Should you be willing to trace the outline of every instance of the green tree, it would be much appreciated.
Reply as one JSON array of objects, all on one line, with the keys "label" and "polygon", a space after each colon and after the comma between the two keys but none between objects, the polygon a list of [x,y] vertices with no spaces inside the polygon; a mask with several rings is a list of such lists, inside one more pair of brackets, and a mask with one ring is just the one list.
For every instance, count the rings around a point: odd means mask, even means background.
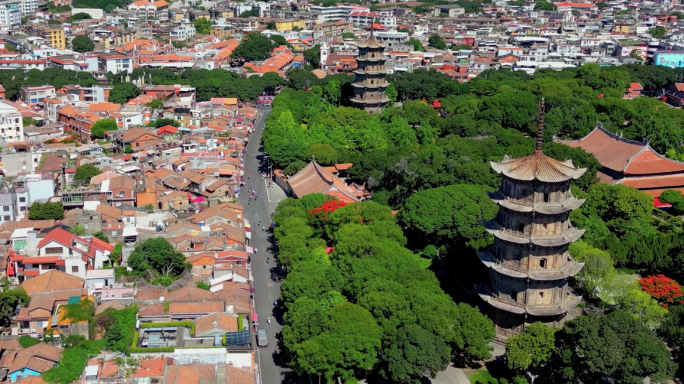
[{"label": "green tree", "polygon": [[412,45],[414,51],[425,52],[426,50],[422,44],[422,42],[414,38],[410,38],[407,43],[410,45]]},{"label": "green tree", "polygon": [[[80,35],[75,37],[72,41],[72,46],[74,51],[81,52],[81,53],[85,52],[89,52],[94,50],[95,46],[92,40],[88,36]],[[89,14],[87,18],[90,18]],[[73,17],[80,15],[78,14]]]},{"label": "green tree", "polygon": [[386,96],[388,97],[390,101],[390,105],[395,105],[393,104],[397,102],[398,93],[396,89],[392,83],[390,83],[386,89],[385,92]]},{"label": "green tree", "polygon": [[64,218],[64,210],[62,206],[61,202],[54,202],[52,203],[48,202],[44,203],[40,202],[34,202],[29,208],[29,220],[60,220]]},{"label": "green tree", "polygon": [[491,200],[487,194],[487,189],[481,186],[459,184],[446,187],[424,190],[412,195],[406,202],[400,211],[398,217],[403,227],[405,227],[409,237],[422,239],[424,244],[443,244],[454,241],[468,244],[476,248],[484,247],[490,243],[490,238],[482,223],[492,219],[499,208]]},{"label": "green tree", "polygon": [[[73,14],[69,19],[70,22],[77,22],[82,20],[91,19],[91,18],[90,14],[83,12],[80,12]],[[79,37],[83,37],[81,36],[77,36],[74,40]],[[81,52],[83,51],[78,51]]]},{"label": "green tree", "polygon": [[119,128],[115,120],[113,119],[102,119],[97,121],[92,125],[91,130],[91,137],[94,139],[101,139],[105,138],[105,132],[118,130]]},{"label": "green tree", "polygon": [[82,236],[85,235],[85,229],[83,225],[82,224],[78,224],[76,225],[71,227],[67,230],[71,233],[78,236]]},{"label": "green tree", "polygon": [[665,27],[661,26],[656,26],[656,27],[649,30],[649,32],[653,38],[660,39],[662,39],[667,31]]},{"label": "green tree", "polygon": [[185,258],[181,253],[176,251],[170,243],[164,238],[153,238],[145,241],[137,246],[128,259],[128,265],[132,268],[134,273],[140,275],[144,275],[148,271],[152,271],[156,276],[167,277],[177,277],[187,268]]},{"label": "green tree", "polygon": [[238,46],[231,55],[231,57],[238,59],[242,58],[249,61],[255,61],[262,60],[269,57],[274,45],[270,38],[260,33],[249,33],[243,38]]},{"label": "green tree", "polygon": [[349,39],[354,40],[356,39],[356,35],[352,32],[345,32],[343,33],[342,34],[342,38],[345,39]]},{"label": "green tree", "polygon": [[78,167],[75,174],[74,179],[77,180],[89,182],[91,178],[98,175],[102,173],[100,169],[91,164],[85,164]]},{"label": "green tree", "polygon": [[531,369],[541,368],[550,360],[555,348],[555,330],[541,323],[537,322],[526,326],[524,331],[520,334],[510,338],[506,342],[506,349],[505,356],[506,362],[509,368],[516,373],[521,374]]},{"label": "green tree", "polygon": [[99,239],[105,242],[109,243],[109,239],[102,231],[98,231],[93,234],[94,237]]},{"label": "green tree", "polygon": [[259,17],[259,10],[255,7],[250,10],[245,11],[240,14],[239,16],[240,18]]},{"label": "green tree", "polygon": [[425,376],[434,378],[437,373],[446,369],[450,360],[451,350],[442,340],[418,325],[412,324],[401,328],[383,350],[384,359],[387,363],[388,378],[394,383],[416,383]]},{"label": "green tree", "polygon": [[124,104],[131,99],[136,97],[140,95],[142,91],[135,84],[126,82],[127,83],[120,83],[115,85],[110,92],[109,97],[109,102],[120,104]]},{"label": "green tree", "polygon": [[598,290],[605,286],[606,283],[616,277],[616,272],[613,266],[613,260],[608,252],[595,248],[582,241],[570,245],[570,254],[574,257],[576,261],[585,264],[579,274],[575,277],[584,292],[591,297],[596,297]]},{"label": "green tree", "polygon": [[267,24],[266,29],[272,30],[276,30],[277,27],[275,22],[273,21],[269,21]]},{"label": "green tree", "polygon": [[429,37],[428,41],[431,46],[437,49],[442,50],[446,49],[447,47],[446,43],[445,43],[443,38],[439,35],[438,34],[434,34]]},{"label": "green tree", "polygon": [[660,333],[664,339],[674,351],[678,361],[681,363],[684,351],[684,306],[680,305],[673,306],[665,317],[660,328]]},{"label": "green tree", "polygon": [[311,48],[304,51],[304,57],[307,62],[314,68],[319,68],[320,66],[320,46],[321,45],[317,44]]},{"label": "green tree", "polygon": [[0,325],[5,327],[9,326],[15,316],[18,307],[24,308],[28,306],[30,298],[22,288],[11,288],[0,292]]},{"label": "green tree", "polygon": [[169,125],[173,126],[177,128],[180,127],[180,123],[177,121],[173,119],[169,118],[160,118],[160,119],[150,121],[150,123],[146,126],[151,127],[159,128],[164,126]]},{"label": "green tree", "polygon": [[203,18],[196,18],[193,20],[193,24],[197,33],[199,34],[203,34],[207,35],[211,33],[211,29],[212,23],[209,19]]},{"label": "green tree", "polygon": [[[343,303],[331,309],[325,321],[322,333],[310,339],[295,347],[296,355],[294,362],[295,370],[301,373],[314,374],[324,376],[329,380],[336,375],[346,379],[352,379],[357,370],[369,370],[378,362],[377,353],[381,343],[381,330],[370,313],[366,309],[351,303]],[[320,352],[328,349],[327,353]]]},{"label": "green tree", "polygon": [[337,163],[337,151],[328,144],[313,144],[307,151],[307,157],[311,158],[315,157],[316,161],[317,162],[322,165],[329,165]]},{"label": "green tree", "polygon": [[146,106],[153,109],[154,110],[160,110],[164,108],[164,104],[161,100],[157,99],[155,99],[151,101],[147,103],[146,102]]},{"label": "green tree", "polygon": [[557,382],[599,382],[607,380],[618,383],[638,383],[648,376],[652,382],[664,382],[672,377],[675,365],[670,361],[670,353],[666,347],[641,321],[622,311],[616,311],[603,316],[595,314],[579,317],[571,321],[561,330],[556,333],[556,346],[555,359],[548,366],[553,367]]},{"label": "green tree", "polygon": [[556,6],[552,3],[542,0],[538,0],[537,2],[536,0],[535,10],[550,11],[554,11],[556,10]]}]

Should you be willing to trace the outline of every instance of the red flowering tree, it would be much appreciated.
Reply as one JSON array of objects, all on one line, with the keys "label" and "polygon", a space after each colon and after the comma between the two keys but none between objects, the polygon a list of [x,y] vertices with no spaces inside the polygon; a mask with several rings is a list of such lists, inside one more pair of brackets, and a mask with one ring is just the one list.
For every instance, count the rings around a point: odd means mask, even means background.
[{"label": "red flowering tree", "polygon": [[308,211],[311,219],[312,224],[316,225],[321,224],[327,221],[331,213],[347,205],[347,203],[343,201],[330,199],[324,202],[321,206],[312,209]]},{"label": "red flowering tree", "polygon": [[676,304],[684,304],[684,291],[681,286],[675,281],[661,274],[654,276],[649,276],[642,278],[639,282],[642,289],[649,294],[666,308],[671,305]]}]

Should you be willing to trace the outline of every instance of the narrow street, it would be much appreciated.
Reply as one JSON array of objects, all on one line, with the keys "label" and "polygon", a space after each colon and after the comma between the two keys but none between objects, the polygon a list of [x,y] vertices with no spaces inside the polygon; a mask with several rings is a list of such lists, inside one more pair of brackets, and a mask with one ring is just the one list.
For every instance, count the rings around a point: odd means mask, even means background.
[{"label": "narrow street", "polygon": [[[262,155],[260,143],[266,117],[270,111],[270,106],[261,106],[254,126],[254,130],[250,138],[244,161],[244,185],[239,195],[239,202],[244,206],[245,220],[251,224],[252,236],[249,245],[258,252],[251,255],[251,263],[253,279],[255,311],[258,316],[258,329],[266,330],[269,343],[267,347],[257,348],[257,362],[259,369],[259,384],[274,384],[284,382],[289,382],[288,371],[277,363],[277,335],[283,327],[278,323],[279,316],[274,316],[274,301],[279,298],[281,282],[272,281],[271,274],[277,265],[273,254],[269,252],[272,245],[269,232],[263,232],[258,225],[259,221],[265,226],[269,227],[271,214],[275,209],[279,201],[287,196],[278,186],[268,188],[265,181],[261,178],[259,169]],[[256,199],[249,200],[249,189],[256,192]],[[272,324],[266,323],[270,315]]]}]

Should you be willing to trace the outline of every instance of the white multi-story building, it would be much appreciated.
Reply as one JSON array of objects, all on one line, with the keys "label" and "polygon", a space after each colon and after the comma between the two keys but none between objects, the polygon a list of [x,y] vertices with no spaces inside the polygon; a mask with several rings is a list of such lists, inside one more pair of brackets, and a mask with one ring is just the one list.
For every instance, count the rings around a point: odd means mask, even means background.
[{"label": "white multi-story building", "polygon": [[170,35],[171,39],[183,41],[187,40],[195,36],[196,32],[195,28],[192,24],[188,23],[182,23],[175,28],[171,30]]},{"label": "white multi-story building", "polygon": [[372,24],[378,24],[383,26],[389,29],[395,29],[397,24],[396,17],[392,16],[383,15],[377,12],[361,11],[354,11],[349,14],[348,21],[354,24],[355,27],[363,28],[371,25]]},{"label": "white multi-story building", "polygon": [[[322,23],[341,20],[347,20],[351,11],[352,11],[352,7],[348,6],[340,6],[328,7],[313,5],[309,6],[309,10],[312,15],[316,15],[318,19],[318,23]],[[368,10],[366,7],[359,10]]]},{"label": "white multi-story building", "polygon": [[38,1],[36,0],[22,0],[21,3],[21,11],[22,15],[30,15],[35,13],[38,9]]},{"label": "white multi-story building", "polygon": [[14,142],[23,141],[23,123],[21,113],[16,108],[4,103],[0,103],[0,145]]},{"label": "white multi-story building", "polygon": [[98,56],[98,64],[99,70],[105,72],[105,73],[110,72],[114,74],[125,72],[131,73],[133,70],[133,66],[132,59],[127,56],[119,54],[110,54],[100,53]]},{"label": "white multi-story building", "polygon": [[21,26],[21,12],[20,8],[4,5],[0,5],[0,29],[7,30]]}]

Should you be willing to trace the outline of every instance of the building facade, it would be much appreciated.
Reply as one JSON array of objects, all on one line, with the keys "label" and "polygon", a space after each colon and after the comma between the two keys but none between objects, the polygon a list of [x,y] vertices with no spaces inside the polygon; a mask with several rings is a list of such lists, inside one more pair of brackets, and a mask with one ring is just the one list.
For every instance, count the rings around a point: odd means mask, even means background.
[{"label": "building facade", "polygon": [[17,108],[4,103],[0,103],[0,144],[4,144],[22,141],[24,140],[23,125],[22,115]]},{"label": "building facade", "polygon": [[352,84],[354,89],[354,94],[351,100],[354,105],[370,113],[377,114],[381,113],[382,109],[390,101],[385,93],[388,83],[385,78],[386,73],[385,64],[386,58],[384,52],[385,45],[377,41],[372,34],[367,41],[358,43],[359,53],[356,59],[358,67],[355,71],[355,82]]},{"label": "building facade", "polygon": [[4,5],[0,5],[0,29],[6,30],[14,28],[17,28],[21,26],[21,12],[20,8]]},{"label": "building facade", "polygon": [[488,305],[488,313],[494,321],[498,336],[508,337],[521,333],[527,324],[541,322],[553,327],[561,327],[568,312],[580,302],[581,297],[574,295],[568,285],[568,279],[582,270],[583,264],[575,261],[568,252],[569,245],[580,238],[585,231],[572,227],[569,218],[570,212],[579,207],[585,201],[574,198],[570,190],[570,181],[580,177],[587,170],[574,167],[571,160],[562,162],[544,155],[541,149],[542,141],[543,101],[540,113],[536,151],[532,155],[521,158],[513,159],[506,157],[499,163],[491,163],[492,168],[503,177],[499,191],[491,194],[492,200],[500,206],[496,219],[486,225],[487,230],[495,236],[494,245],[485,252],[477,253],[480,259],[489,270],[488,286],[481,285],[476,287],[479,295]]}]

